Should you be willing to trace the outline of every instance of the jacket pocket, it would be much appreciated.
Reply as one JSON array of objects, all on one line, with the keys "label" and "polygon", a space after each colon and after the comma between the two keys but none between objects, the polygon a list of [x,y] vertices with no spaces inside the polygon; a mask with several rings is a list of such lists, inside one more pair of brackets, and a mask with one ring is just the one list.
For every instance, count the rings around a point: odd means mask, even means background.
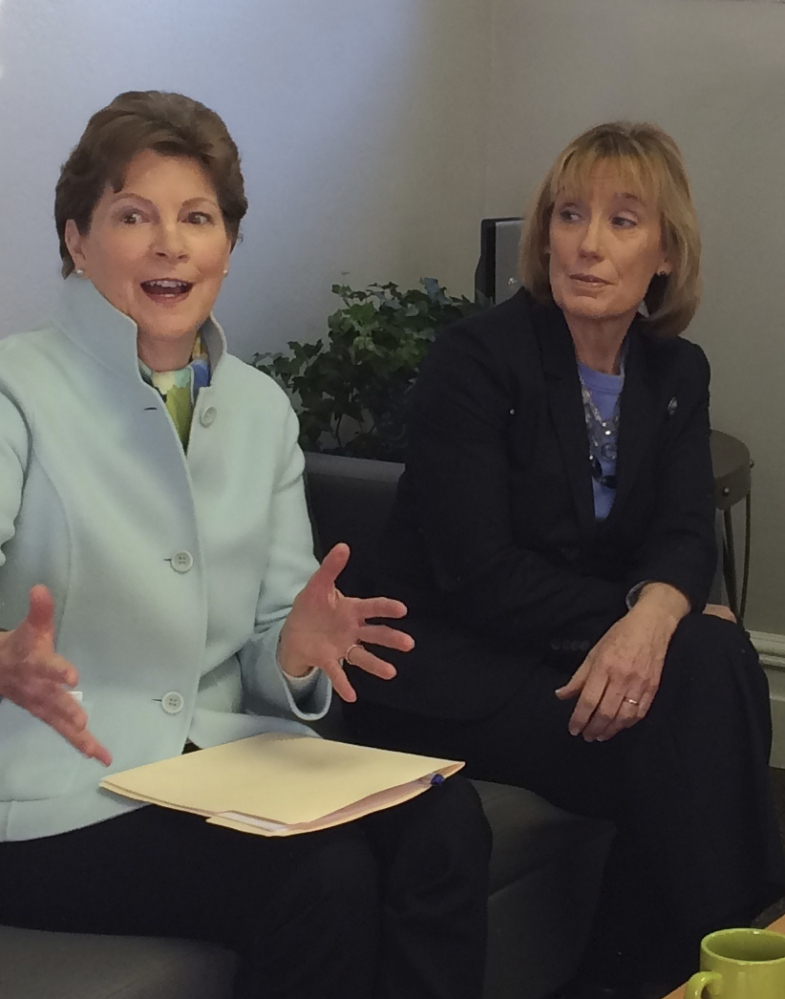
[{"label": "jacket pocket", "polygon": [[[26,801],[52,798],[68,793],[81,764],[86,758],[50,726],[6,698],[0,701],[0,801]],[[81,705],[89,717],[92,702],[82,701]]]}]

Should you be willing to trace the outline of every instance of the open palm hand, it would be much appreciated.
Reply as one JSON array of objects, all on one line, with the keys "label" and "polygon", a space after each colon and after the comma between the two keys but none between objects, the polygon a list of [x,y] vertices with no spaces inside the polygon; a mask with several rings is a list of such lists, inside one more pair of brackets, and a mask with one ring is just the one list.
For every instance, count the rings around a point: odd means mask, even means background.
[{"label": "open palm hand", "polygon": [[395,677],[395,668],[364,647],[363,642],[406,652],[415,644],[410,636],[387,625],[367,622],[380,618],[399,619],[406,615],[407,609],[402,602],[384,597],[360,598],[346,597],[336,587],[337,578],[348,562],[350,551],[346,544],[338,544],[331,550],[295,600],[281,633],[279,660],[283,671],[291,676],[303,676],[312,668],[321,669],[329,678],[335,690],[344,701],[356,701],[356,694],[344,670],[347,663],[383,679]]},{"label": "open palm hand", "polygon": [[8,699],[52,727],[85,756],[96,759],[107,766],[111,764],[111,754],[95,738],[87,728],[87,717],[81,706],[68,692],[78,683],[78,673],[74,666],[55,651],[54,602],[48,589],[42,585],[36,585],[30,591],[28,616],[17,628],[0,636],[0,697]]}]

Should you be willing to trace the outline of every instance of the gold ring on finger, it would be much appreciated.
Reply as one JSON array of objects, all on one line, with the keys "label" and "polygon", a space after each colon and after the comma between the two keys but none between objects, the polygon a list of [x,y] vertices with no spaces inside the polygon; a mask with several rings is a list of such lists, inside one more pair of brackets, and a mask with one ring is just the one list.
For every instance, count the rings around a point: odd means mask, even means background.
[{"label": "gold ring on finger", "polygon": [[343,657],[343,662],[356,667],[357,664],[353,662],[351,658],[350,659],[351,654],[354,649],[361,649],[364,647],[357,643],[353,643],[347,650]]}]

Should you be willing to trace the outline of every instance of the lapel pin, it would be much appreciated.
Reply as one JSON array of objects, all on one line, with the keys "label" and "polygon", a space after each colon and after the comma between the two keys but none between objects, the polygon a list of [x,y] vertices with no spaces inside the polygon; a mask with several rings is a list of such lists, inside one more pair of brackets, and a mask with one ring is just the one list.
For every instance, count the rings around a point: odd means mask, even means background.
[{"label": "lapel pin", "polygon": [[669,416],[673,416],[677,409],[677,405],[678,405],[676,397],[672,397],[668,403],[667,407],[667,411]]}]

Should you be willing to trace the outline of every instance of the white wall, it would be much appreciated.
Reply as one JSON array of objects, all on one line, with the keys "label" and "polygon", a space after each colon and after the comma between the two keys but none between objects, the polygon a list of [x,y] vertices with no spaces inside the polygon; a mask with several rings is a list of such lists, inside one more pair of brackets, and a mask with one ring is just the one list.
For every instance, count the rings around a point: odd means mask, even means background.
[{"label": "white wall", "polygon": [[41,323],[50,311],[60,282],[51,204],[58,169],[92,112],[125,88],[183,90],[222,113],[242,150],[251,209],[217,313],[241,357],[278,346],[290,338],[316,338],[335,303],[328,288],[348,271],[352,283],[437,275],[454,291],[470,292],[482,214],[518,214],[533,186],[565,142],[592,123],[623,116],[658,120],[680,142],[693,180],[705,241],[706,299],[689,334],[705,346],[713,364],[713,424],[746,440],[754,456],[754,545],[748,625],[760,631],[785,635],[785,473],[780,432],[785,423],[785,325],[780,292],[785,279],[785,5],[712,0],[329,0],[24,0],[0,0],[0,335]]},{"label": "white wall", "polygon": [[712,364],[712,425],[745,440],[754,456],[752,573],[747,625],[756,630],[785,635],[785,308],[785,6],[780,4],[723,2],[706,0],[494,0],[491,108],[484,202],[485,214],[517,214],[557,153],[573,137],[593,123],[621,117],[655,120],[671,133],[682,148],[692,180],[704,238],[705,299],[688,335],[704,346]]},{"label": "white wall", "polygon": [[421,276],[437,276],[453,291],[469,291],[477,249],[490,23],[482,0],[219,0],[0,0],[0,336],[44,322],[57,295],[59,259],[52,218],[53,191],[60,167],[93,112],[123,90],[160,88],[184,92],[205,102],[224,117],[241,150],[250,203],[245,232],[217,310],[236,353],[246,357],[292,338],[314,337],[325,329],[324,319],[337,303],[328,290],[346,272],[351,283],[393,279],[414,284]]}]

